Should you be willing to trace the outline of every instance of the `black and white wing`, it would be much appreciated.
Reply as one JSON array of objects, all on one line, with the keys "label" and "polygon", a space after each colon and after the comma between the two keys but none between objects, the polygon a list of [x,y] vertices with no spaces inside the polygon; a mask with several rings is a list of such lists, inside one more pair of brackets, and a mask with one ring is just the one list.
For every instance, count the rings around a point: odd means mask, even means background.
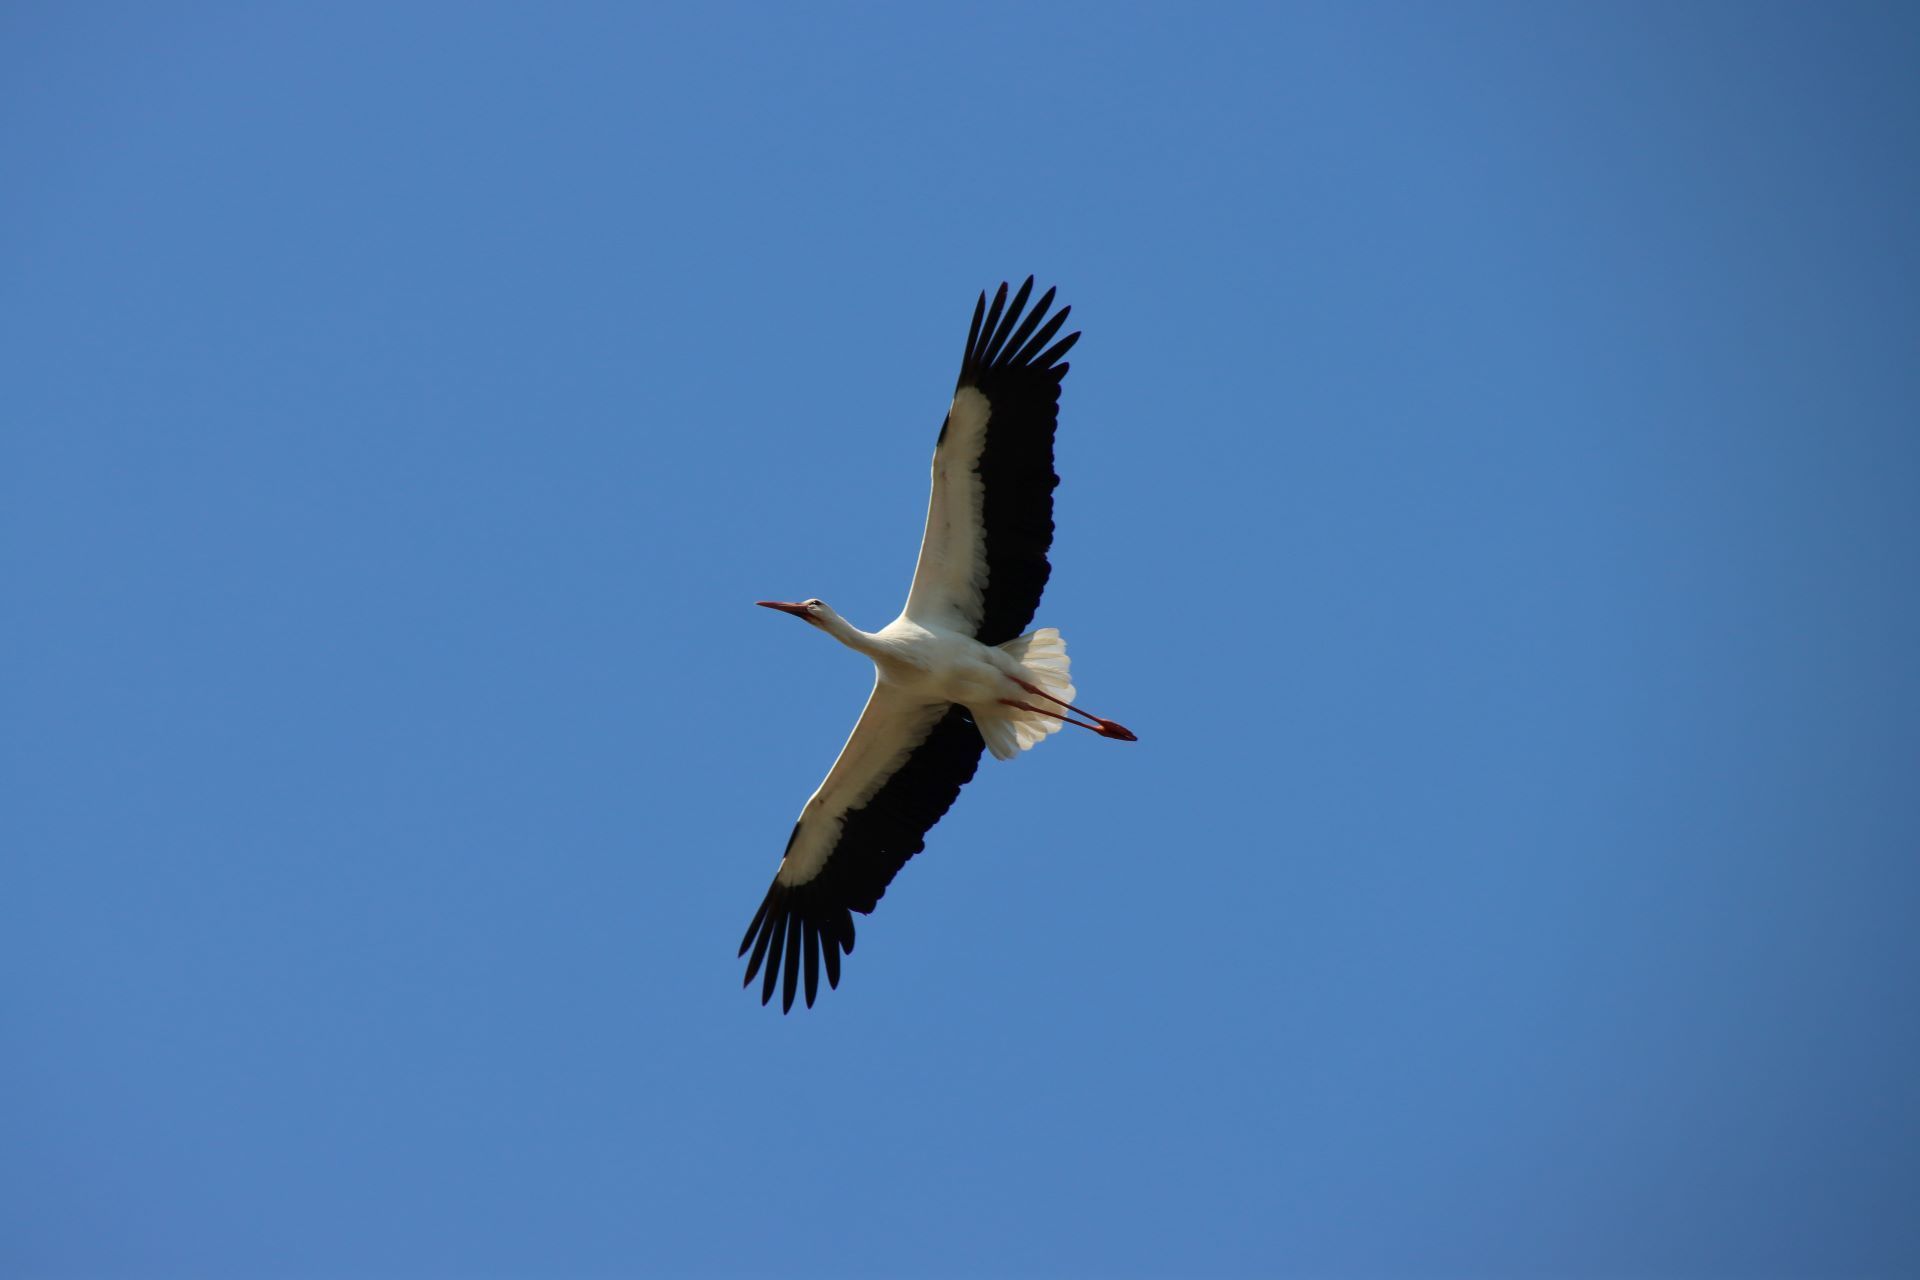
[{"label": "black and white wing", "polygon": [[984,741],[966,709],[956,704],[920,702],[878,682],[836,763],[797,820],[778,871],[740,946],[740,955],[750,954],[744,984],[749,986],[764,964],[763,1005],[781,985],[783,1011],[790,1011],[803,972],[806,1005],[814,1003],[823,962],[829,987],[837,986],[841,955],[853,950],[855,935],[851,912],[871,912],[900,868],[924,847],[924,834],[942,817],[976,769]]},{"label": "black and white wing", "polygon": [[1059,481],[1052,462],[1060,386],[1069,366],[1061,361],[1080,336],[1076,331],[1053,343],[1071,308],[1046,316],[1056,291],[1046,290],[1030,312],[1024,310],[1034,283],[1030,276],[1009,301],[1004,282],[989,305],[983,292],[976,306],[955,394],[935,450],[927,526],[904,615],[915,621],[963,632],[990,646],[1019,636],[1031,621],[1051,571],[1047,555],[1053,535],[1052,494]]}]

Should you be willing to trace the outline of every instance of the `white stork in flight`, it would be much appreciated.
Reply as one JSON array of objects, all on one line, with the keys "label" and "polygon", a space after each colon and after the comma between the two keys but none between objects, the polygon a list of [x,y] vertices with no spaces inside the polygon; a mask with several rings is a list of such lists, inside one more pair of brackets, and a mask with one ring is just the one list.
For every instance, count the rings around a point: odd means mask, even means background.
[{"label": "white stork in flight", "polygon": [[1054,437],[1065,356],[1080,334],[1053,340],[1071,308],[1046,316],[1055,294],[1050,288],[1027,313],[1031,276],[1008,301],[1007,284],[976,304],[954,397],[936,444],[927,524],[907,603],[900,616],[877,632],[860,631],[820,600],[756,603],[791,614],[871,658],[877,671],[873,691],[841,754],[800,813],[773,882],[742,940],[748,986],[764,964],[763,1005],[781,984],[783,1011],[790,1011],[802,973],[807,1006],[815,1000],[823,961],[829,987],[838,985],[841,955],[855,946],[852,912],[871,913],[894,877],[975,772],[983,745],[998,759],[1009,759],[1070,723],[1125,742],[1136,739],[1125,727],[1076,708],[1065,644],[1054,628],[1027,631],[1050,573]]}]

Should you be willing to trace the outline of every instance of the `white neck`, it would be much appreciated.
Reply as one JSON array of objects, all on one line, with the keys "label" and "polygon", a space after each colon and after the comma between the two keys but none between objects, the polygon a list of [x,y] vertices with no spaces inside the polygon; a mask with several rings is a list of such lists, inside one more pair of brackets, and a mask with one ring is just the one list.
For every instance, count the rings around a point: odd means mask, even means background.
[{"label": "white neck", "polygon": [[827,609],[820,616],[820,624],[823,629],[846,646],[875,658],[881,649],[876,637],[857,628],[835,613]]}]

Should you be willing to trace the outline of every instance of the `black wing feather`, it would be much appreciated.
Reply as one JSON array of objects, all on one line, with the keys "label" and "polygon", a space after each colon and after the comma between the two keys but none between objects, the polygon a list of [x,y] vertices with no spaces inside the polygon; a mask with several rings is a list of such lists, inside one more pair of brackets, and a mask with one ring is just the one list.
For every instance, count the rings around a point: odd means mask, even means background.
[{"label": "black wing feather", "polygon": [[811,1007],[817,995],[820,963],[820,932],[817,922],[812,917],[804,917],[803,957],[805,966],[804,977],[804,993],[807,1007]]},{"label": "black wing feather", "polygon": [[803,917],[796,917],[788,922],[786,938],[786,951],[783,963],[784,968],[783,987],[783,1012],[790,1012],[796,992],[796,982],[799,970],[799,956],[803,930]]},{"label": "black wing feather", "polygon": [[769,1002],[777,983],[788,922],[788,912],[769,912],[770,944],[768,948],[762,991],[762,1005]]},{"label": "black wing feather", "polygon": [[[829,987],[838,987],[841,953],[851,954],[856,938],[852,912],[871,913],[902,866],[924,848],[925,833],[941,818],[976,771],[984,743],[969,712],[957,704],[949,708],[899,768],[865,805],[845,814],[839,840],[819,873],[807,883],[789,886],[775,878],[739,951],[753,950],[743,985],[750,985],[764,956],[762,1004],[770,1003],[777,985],[782,991],[784,1011],[791,1009],[801,966],[802,939],[823,949]],[[805,963],[808,1004],[817,988],[816,952],[808,944]]]},{"label": "black wing feather", "polygon": [[984,354],[985,360],[989,364],[998,358],[1023,310],[1033,288],[1034,278],[1030,275],[1008,303],[1004,319],[994,331],[992,339],[986,346]]},{"label": "black wing feather", "polygon": [[[991,345],[991,337],[998,327],[1007,298],[1008,288],[1007,282],[1003,282],[996,292],[977,337],[982,353]],[[970,341],[969,346],[972,350],[974,344]]]},{"label": "black wing feather", "polygon": [[[831,926],[831,922],[827,922],[822,931],[821,939],[824,963],[828,986],[837,989],[839,979],[841,946],[837,945],[839,940]],[[846,948],[850,949],[851,943],[849,938]]]},{"label": "black wing feather", "polygon": [[1029,363],[1052,337],[1071,314],[1070,306],[1059,311],[1036,333],[1027,341],[1011,359],[1012,363]]}]

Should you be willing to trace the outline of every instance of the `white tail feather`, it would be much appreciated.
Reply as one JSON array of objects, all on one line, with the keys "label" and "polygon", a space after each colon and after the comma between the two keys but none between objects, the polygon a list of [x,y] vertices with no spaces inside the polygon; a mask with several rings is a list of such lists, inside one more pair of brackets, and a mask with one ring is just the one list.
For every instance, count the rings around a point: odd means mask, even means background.
[{"label": "white tail feather", "polygon": [[[1049,627],[1035,630],[1002,644],[999,648],[1022,665],[1030,682],[1060,702],[1071,702],[1076,693],[1070,678],[1070,662],[1064,641],[1057,630]],[[989,750],[998,759],[1010,759],[1063,727],[1061,719],[1009,707],[997,707],[984,714],[977,710],[974,716]],[[1024,699],[1053,710],[1060,709],[1028,694]]]}]

